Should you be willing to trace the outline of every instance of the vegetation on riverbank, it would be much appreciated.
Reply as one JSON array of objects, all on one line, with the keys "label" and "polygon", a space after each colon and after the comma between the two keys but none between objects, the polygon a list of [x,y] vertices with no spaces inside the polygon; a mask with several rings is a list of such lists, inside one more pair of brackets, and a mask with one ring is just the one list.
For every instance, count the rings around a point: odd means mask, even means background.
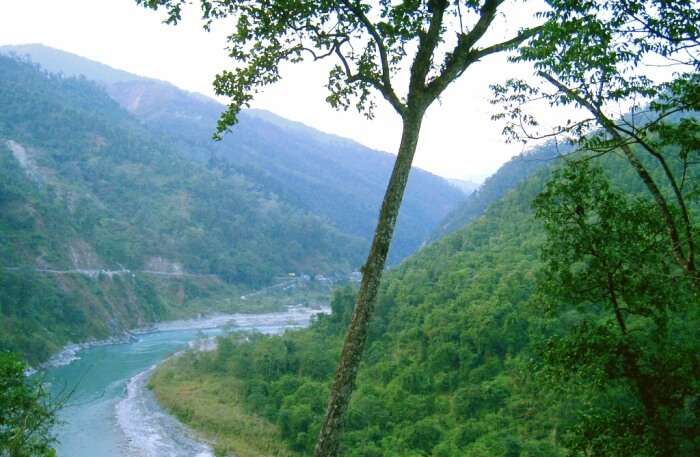
[{"label": "vegetation on riverbank", "polygon": [[149,382],[149,386],[153,391],[158,401],[183,423],[199,432],[206,441],[214,443],[215,456],[232,455],[243,457],[294,457],[299,455],[287,449],[282,440],[278,428],[267,420],[246,411],[241,398],[241,383],[233,382],[223,374],[218,376],[205,376],[197,372],[197,358],[190,353],[182,356],[169,359],[158,368]]}]

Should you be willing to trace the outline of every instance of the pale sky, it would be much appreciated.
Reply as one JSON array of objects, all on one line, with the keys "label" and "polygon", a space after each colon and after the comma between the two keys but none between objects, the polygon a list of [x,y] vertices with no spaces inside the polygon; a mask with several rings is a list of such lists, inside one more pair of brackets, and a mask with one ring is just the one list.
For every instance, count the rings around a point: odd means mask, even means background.
[{"label": "pale sky", "polygon": [[[220,24],[210,33],[203,31],[197,10],[186,12],[183,22],[174,27],[162,24],[163,13],[143,9],[130,0],[0,0],[0,45],[40,43],[80,55],[136,74],[168,81],[184,89],[214,96],[211,84],[216,73],[233,65],[224,51],[226,31],[224,24]],[[445,177],[481,181],[511,157],[523,151],[522,145],[506,144],[500,132],[501,125],[489,119],[496,107],[489,104],[489,84],[502,81],[511,76],[526,76],[531,72],[526,68],[506,63],[504,55],[490,57],[472,66],[426,114],[414,165]],[[325,103],[327,71],[325,64],[304,63],[285,67],[283,81],[269,88],[254,101],[253,107],[264,109],[324,131],[347,137],[373,148],[395,153],[400,137],[400,120],[382,99],[374,121],[368,121],[355,111],[337,112]],[[517,29],[517,19],[533,15],[524,2],[518,2],[509,22],[501,16],[500,28],[509,38]]]}]

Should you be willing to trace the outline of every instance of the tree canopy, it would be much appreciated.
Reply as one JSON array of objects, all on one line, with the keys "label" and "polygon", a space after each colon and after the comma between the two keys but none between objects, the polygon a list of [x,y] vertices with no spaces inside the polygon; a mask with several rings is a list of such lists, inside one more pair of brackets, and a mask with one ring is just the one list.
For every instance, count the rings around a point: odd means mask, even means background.
[{"label": "tree canopy", "polygon": [[[579,2],[552,0],[542,32],[521,48],[515,60],[533,63],[536,71],[534,80],[511,80],[493,86],[495,94],[494,102],[504,109],[493,118],[506,120],[504,131],[509,138],[524,141],[549,137],[563,137],[599,154],[618,151],[624,155],[655,200],[660,217],[664,220],[672,255],[694,281],[700,285],[696,251],[698,225],[689,209],[687,198],[697,191],[697,184],[687,180],[688,168],[697,163],[700,152],[700,124],[697,120],[700,101],[700,3],[696,0],[667,1],[655,0],[609,0],[598,2]],[[543,100],[551,106],[564,106],[575,113],[567,121],[544,128],[527,106],[537,100]],[[647,155],[661,165],[662,173],[653,177],[643,159]],[[676,150],[663,149],[672,143]]]},{"label": "tree canopy", "polygon": [[56,424],[56,406],[50,403],[46,392],[40,382],[26,377],[25,372],[27,366],[16,356],[7,352],[0,352],[0,456],[7,457],[56,457],[55,452],[52,447],[54,440],[51,430],[52,426]]},{"label": "tree canopy", "polygon": [[[214,86],[217,94],[231,97],[230,109],[222,116],[218,130],[219,134],[235,122],[239,111],[248,105],[258,91],[281,78],[280,65],[286,62],[296,63],[306,60],[334,59],[335,63],[329,73],[327,101],[335,108],[346,109],[352,106],[367,116],[372,117],[376,95],[383,97],[403,117],[412,107],[421,106],[423,110],[472,64],[489,55],[516,47],[539,29],[526,29],[501,41],[483,43],[484,36],[497,16],[498,8],[505,0],[468,1],[452,2],[444,0],[414,1],[397,3],[386,0],[371,2],[354,0],[236,1],[219,1],[201,0],[201,12],[207,28],[215,21],[228,18],[235,24],[227,42],[230,57],[239,64],[235,69],[222,71],[215,79]],[[167,13],[166,23],[176,24],[180,21],[186,0],[136,0],[141,4],[154,9],[165,6]]]}]

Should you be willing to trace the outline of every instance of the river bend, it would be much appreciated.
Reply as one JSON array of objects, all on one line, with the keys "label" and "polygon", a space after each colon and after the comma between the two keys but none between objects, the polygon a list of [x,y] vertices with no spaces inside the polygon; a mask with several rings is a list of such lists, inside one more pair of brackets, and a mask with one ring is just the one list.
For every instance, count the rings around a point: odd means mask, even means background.
[{"label": "river bend", "polygon": [[229,331],[257,331],[270,334],[279,333],[289,328],[307,326],[312,315],[329,310],[293,307],[284,312],[252,315],[248,314],[222,315],[204,319],[176,321],[159,324],[150,330],[138,332],[131,342],[94,346],[77,351],[73,348],[55,359],[57,363],[42,373],[54,394],[73,390],[69,400],[59,414],[61,425],[55,430],[58,440],[57,449],[59,457],[212,457],[211,449],[206,444],[199,442],[176,420],[162,410],[146,387],[148,376],[155,365],[169,356],[194,344]]}]

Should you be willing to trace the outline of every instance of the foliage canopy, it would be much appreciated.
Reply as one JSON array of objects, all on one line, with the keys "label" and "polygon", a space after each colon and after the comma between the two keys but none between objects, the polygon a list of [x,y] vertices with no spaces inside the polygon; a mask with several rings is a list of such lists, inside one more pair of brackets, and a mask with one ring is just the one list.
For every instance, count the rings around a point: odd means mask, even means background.
[{"label": "foliage canopy", "polygon": [[55,407],[48,400],[48,395],[41,383],[25,376],[26,365],[16,356],[8,352],[0,351],[0,457],[55,457],[56,454],[52,447],[54,439],[50,429],[57,423]]}]

